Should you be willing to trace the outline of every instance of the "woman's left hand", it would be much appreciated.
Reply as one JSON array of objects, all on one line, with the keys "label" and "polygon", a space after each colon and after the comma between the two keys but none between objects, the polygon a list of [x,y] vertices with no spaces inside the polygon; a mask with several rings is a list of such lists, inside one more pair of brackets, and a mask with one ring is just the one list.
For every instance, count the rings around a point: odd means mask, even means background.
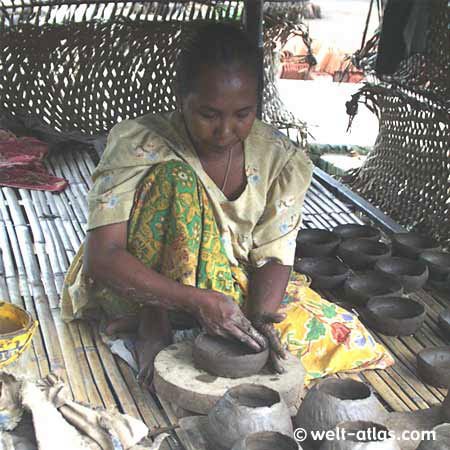
[{"label": "woman's left hand", "polygon": [[270,313],[266,312],[248,317],[252,324],[262,335],[266,337],[269,343],[270,351],[270,357],[275,371],[280,374],[286,372],[281,361],[287,359],[287,351],[281,343],[279,335],[275,329],[273,324],[282,322],[286,317],[286,315],[282,313]]}]

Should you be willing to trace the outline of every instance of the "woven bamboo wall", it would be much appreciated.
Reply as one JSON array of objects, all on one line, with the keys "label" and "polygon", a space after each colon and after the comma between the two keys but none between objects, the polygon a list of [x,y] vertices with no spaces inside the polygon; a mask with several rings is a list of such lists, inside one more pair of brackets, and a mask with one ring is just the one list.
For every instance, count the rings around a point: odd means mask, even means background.
[{"label": "woven bamboo wall", "polygon": [[199,1],[155,2],[89,2],[52,0],[44,2],[31,1],[27,8],[16,2],[12,8],[5,8],[6,1],[1,0],[3,14],[0,23],[2,34],[0,42],[0,108],[4,114],[40,123],[59,133],[93,135],[105,133],[118,121],[151,112],[169,111],[175,109],[175,99],[171,85],[174,75],[174,64],[182,42],[200,21],[211,20],[240,21],[244,2],[205,2]]},{"label": "woven bamboo wall", "polygon": [[[176,104],[172,84],[175,75],[174,66],[179,49],[199,23],[206,21],[226,21],[243,24],[245,16],[245,5],[243,1],[223,1],[207,0],[164,2],[126,2],[95,0],[46,0],[28,0],[27,6],[18,0],[8,7],[8,0],[0,0],[0,115],[7,119],[22,123],[28,128],[37,129],[51,136],[87,140],[106,133],[120,120],[132,118],[148,113],[175,110]],[[293,137],[303,141],[306,135],[304,124],[287,111],[280,101],[274,74],[270,66],[272,48],[269,39],[265,48],[269,54],[266,59],[264,119],[278,126],[296,128],[298,135]],[[286,40],[291,32],[284,30],[272,31],[278,27],[285,28],[291,26],[267,20],[270,35]],[[300,25],[292,25],[298,35],[305,31]]]},{"label": "woven bamboo wall", "polygon": [[403,63],[392,77],[385,76],[376,83],[364,88],[366,97],[370,96],[379,110],[380,130],[374,149],[352,184],[360,193],[399,223],[424,233],[433,235],[445,247],[450,247],[450,57],[449,14],[447,0],[430,0],[432,7],[428,39],[428,49],[425,54],[415,55]]}]

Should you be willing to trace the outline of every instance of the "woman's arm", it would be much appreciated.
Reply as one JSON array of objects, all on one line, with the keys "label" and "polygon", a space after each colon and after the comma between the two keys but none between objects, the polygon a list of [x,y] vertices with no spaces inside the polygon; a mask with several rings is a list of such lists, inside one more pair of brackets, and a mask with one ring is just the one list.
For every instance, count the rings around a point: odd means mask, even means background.
[{"label": "woman's arm", "polygon": [[264,314],[277,312],[284,297],[291,272],[291,266],[282,265],[274,261],[270,261],[259,268],[254,269],[250,278],[250,295],[247,309],[249,316],[254,316]]},{"label": "woman's arm", "polygon": [[266,336],[269,341],[271,352],[271,359],[275,370],[279,373],[285,372],[282,366],[281,359],[286,359],[286,352],[281,343],[278,335],[272,324],[285,320],[285,315],[277,312],[285,295],[286,290],[291,271],[291,267],[271,261],[261,267],[254,269],[250,276],[249,298],[246,307],[246,314],[257,330]]},{"label": "woman's arm", "polygon": [[182,310],[194,315],[208,333],[228,337],[233,336],[258,351],[265,346],[265,342],[261,335],[254,329],[231,298],[212,290],[200,289],[178,283],[147,267],[127,251],[127,221],[97,228],[89,232],[86,239],[83,269],[88,282],[98,281],[112,288],[119,294],[132,301],[164,308]]}]

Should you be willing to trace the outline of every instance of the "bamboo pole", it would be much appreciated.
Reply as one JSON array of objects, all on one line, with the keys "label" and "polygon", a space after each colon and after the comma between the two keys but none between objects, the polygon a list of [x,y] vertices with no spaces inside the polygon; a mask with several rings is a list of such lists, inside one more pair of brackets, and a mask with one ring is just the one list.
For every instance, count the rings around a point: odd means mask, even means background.
[{"label": "bamboo pole", "polygon": [[106,378],[104,368],[98,352],[98,350],[93,340],[91,326],[85,321],[77,321],[77,325],[79,330],[81,339],[95,384],[103,403],[104,407],[108,409],[112,409],[117,407],[113,394]]}]

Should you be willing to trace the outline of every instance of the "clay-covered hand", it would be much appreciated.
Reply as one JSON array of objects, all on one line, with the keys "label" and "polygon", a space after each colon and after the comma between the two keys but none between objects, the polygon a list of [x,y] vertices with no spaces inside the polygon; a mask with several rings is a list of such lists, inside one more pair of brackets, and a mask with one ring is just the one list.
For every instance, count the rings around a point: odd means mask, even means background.
[{"label": "clay-covered hand", "polygon": [[196,305],[195,315],[197,319],[208,334],[221,336],[227,338],[233,338],[237,339],[257,352],[261,351],[268,346],[265,339],[252,325],[232,298],[216,291],[208,290],[205,295]]},{"label": "clay-covered hand", "polygon": [[269,313],[268,312],[250,316],[250,320],[254,327],[268,340],[270,348],[270,357],[274,370],[280,374],[286,372],[281,361],[287,359],[287,350],[282,344],[278,333],[273,324],[282,322],[286,317],[286,315],[282,313]]}]

